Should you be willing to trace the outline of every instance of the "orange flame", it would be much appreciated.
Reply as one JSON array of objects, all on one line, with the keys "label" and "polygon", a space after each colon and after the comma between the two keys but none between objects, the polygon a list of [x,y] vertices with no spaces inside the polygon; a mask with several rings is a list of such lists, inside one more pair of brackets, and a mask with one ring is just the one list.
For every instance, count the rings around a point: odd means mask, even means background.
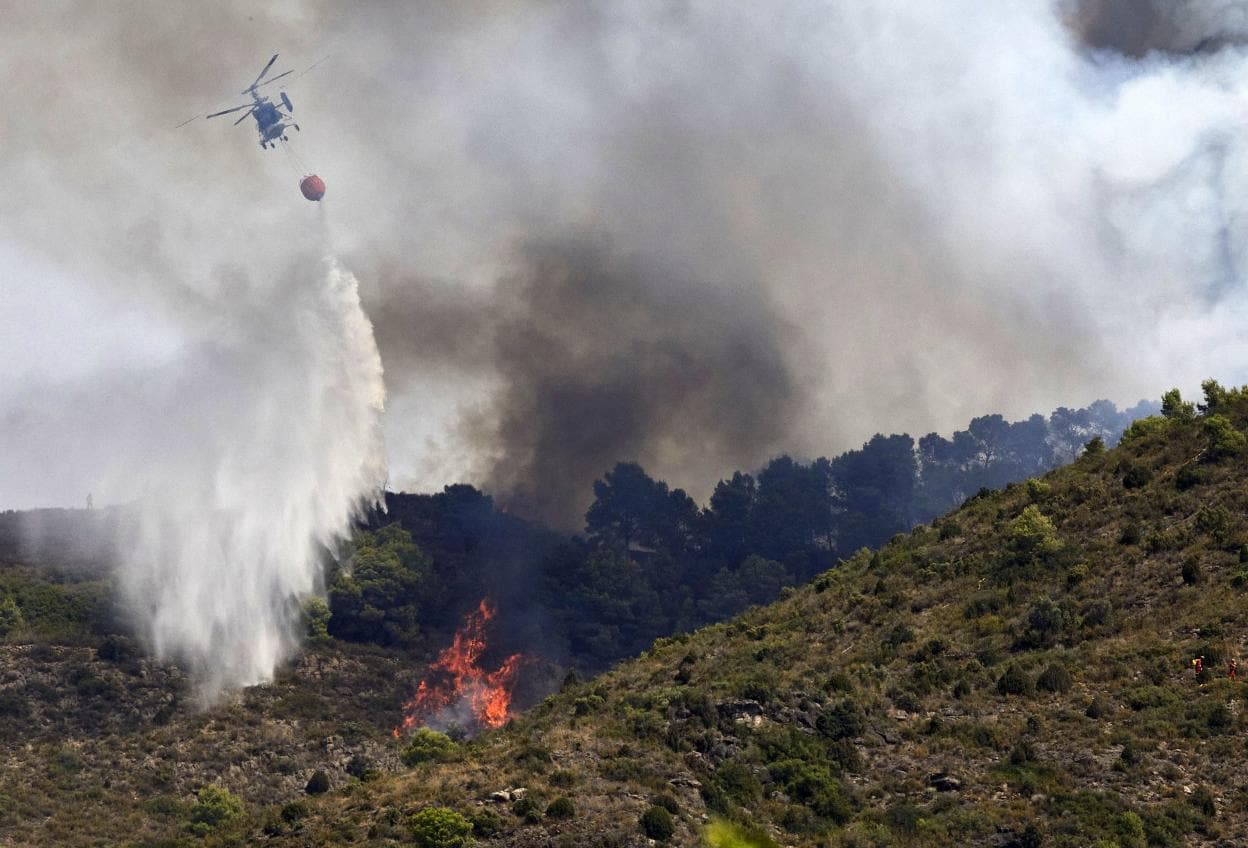
[{"label": "orange flame", "polygon": [[435,720],[444,711],[464,703],[478,727],[500,728],[508,719],[514,681],[524,657],[520,653],[509,656],[497,670],[491,673],[481,669],[478,663],[486,648],[485,627],[495,617],[496,609],[491,601],[483,598],[477,609],[467,615],[464,624],[454,636],[452,643],[429,668],[413,696],[403,707],[404,716],[400,725],[394,729],[394,737]]}]

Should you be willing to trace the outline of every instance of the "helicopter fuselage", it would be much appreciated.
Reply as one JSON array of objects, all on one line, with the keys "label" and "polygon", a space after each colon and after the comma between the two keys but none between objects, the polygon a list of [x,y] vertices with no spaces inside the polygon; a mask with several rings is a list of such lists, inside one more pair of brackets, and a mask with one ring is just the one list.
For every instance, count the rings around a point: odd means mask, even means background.
[{"label": "helicopter fuselage", "polygon": [[267,142],[281,137],[288,126],[283,121],[284,116],[278,108],[266,99],[260,99],[253,111],[256,122],[263,141]]}]

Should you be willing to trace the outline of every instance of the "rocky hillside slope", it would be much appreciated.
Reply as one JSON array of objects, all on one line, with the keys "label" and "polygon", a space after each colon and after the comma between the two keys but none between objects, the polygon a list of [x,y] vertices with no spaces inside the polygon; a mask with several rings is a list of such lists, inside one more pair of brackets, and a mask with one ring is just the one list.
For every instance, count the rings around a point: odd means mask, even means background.
[{"label": "rocky hillside slope", "polygon": [[257,811],[249,825],[274,844],[456,845],[470,837],[485,845],[641,845],[652,839],[683,845],[874,845],[1111,846],[1248,844],[1244,679],[1230,676],[1230,662],[1246,658],[1248,570],[1248,398],[1211,386],[1204,415],[1171,396],[1164,416],[1138,421],[1115,451],[1093,448],[1073,466],[972,500],[952,514],[897,538],[876,553],[864,551],[773,605],[681,638],[661,640],[646,654],[589,683],[574,682],[504,730],[455,747],[422,736],[408,751],[411,771],[342,787],[284,817],[280,810]]},{"label": "rocky hillside slope", "polygon": [[313,648],[278,680],[210,710],[195,709],[180,671],[143,659],[125,638],[83,635],[107,622],[106,587],[90,580],[46,588],[9,571],[7,590],[72,637],[0,646],[0,845],[273,846],[500,845],[926,846],[1247,845],[1244,682],[1228,675],[1248,639],[1248,397],[1211,387],[1204,415],[1170,397],[1166,416],[1137,421],[1116,450],[1091,450],[1075,464],[1036,480],[977,496],[948,516],[896,538],[877,552],[863,551],[772,605],[688,635],[659,641],[645,654],[590,682],[574,681],[506,727],[465,742],[424,731],[401,741],[390,737],[397,704],[414,689],[422,667],[411,656],[329,642]]}]

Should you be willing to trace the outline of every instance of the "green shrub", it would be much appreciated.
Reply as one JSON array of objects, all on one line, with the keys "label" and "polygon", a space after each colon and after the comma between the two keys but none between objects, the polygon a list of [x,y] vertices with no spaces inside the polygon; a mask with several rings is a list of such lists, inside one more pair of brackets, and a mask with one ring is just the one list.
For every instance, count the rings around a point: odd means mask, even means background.
[{"label": "green shrub", "polygon": [[29,699],[15,688],[7,688],[0,691],[0,718],[27,719],[30,714]]},{"label": "green shrub", "polygon": [[1142,531],[1140,525],[1135,523],[1128,523],[1123,527],[1118,540],[1119,544],[1126,545],[1136,545],[1140,544],[1142,537]]},{"label": "green shrub", "polygon": [[141,654],[135,642],[127,637],[116,635],[108,635],[101,643],[96,653],[99,659],[115,663],[123,663],[137,659]]},{"label": "green shrub", "polygon": [[565,796],[560,796],[552,801],[546,808],[545,814],[548,818],[557,819],[572,819],[575,815],[575,807],[571,799]]},{"label": "green shrub", "polygon": [[297,824],[307,817],[309,813],[309,809],[306,803],[299,801],[295,801],[285,804],[280,813],[282,820],[289,824]]},{"label": "green shrub", "polygon": [[963,531],[961,526],[956,520],[948,519],[940,523],[939,534],[939,541],[946,541],[957,537],[961,535]]},{"label": "green shrub", "polygon": [[1001,563],[1008,568],[1020,568],[1049,562],[1062,551],[1063,546],[1051,519],[1042,513],[1038,507],[1033,504],[1026,507],[1014,521],[1010,524],[1006,540],[1006,556]]},{"label": "green shrub", "polygon": [[1102,437],[1096,435],[1084,445],[1084,456],[1097,456],[1105,453],[1106,448],[1105,443]]},{"label": "green shrub", "polygon": [[1203,469],[1196,465],[1189,463],[1180,467],[1176,475],[1175,482],[1176,490],[1185,491],[1203,483],[1206,479],[1206,475]]},{"label": "green shrub", "polygon": [[1215,798],[1211,790],[1207,786],[1201,785],[1195,789],[1188,799],[1190,804],[1203,815],[1209,818],[1216,818],[1216,805]]},{"label": "green shrub", "polygon": [[577,780],[577,776],[573,771],[557,770],[549,775],[548,781],[551,786],[563,788],[567,788],[573,786]]},{"label": "green shrub", "polygon": [[1190,421],[1194,419],[1196,414],[1195,404],[1191,402],[1183,402],[1179,389],[1173,388],[1164,394],[1162,400],[1161,413],[1164,418],[1183,421]]},{"label": "green shrub", "polygon": [[1196,512],[1195,525],[1197,530],[1209,536],[1218,546],[1225,546],[1229,541],[1233,523],[1232,515],[1224,506],[1205,504]]},{"label": "green shrub", "polygon": [[1161,416],[1151,416],[1137,420],[1130,425],[1123,434],[1120,440],[1120,445],[1126,446],[1135,442],[1147,439],[1158,434],[1163,433],[1169,428],[1170,420]]},{"label": "green shrub", "polygon": [[1117,843],[1120,848],[1146,848],[1147,843],[1145,827],[1142,818],[1136,813],[1129,811],[1121,814],[1116,823],[1116,833]]},{"label": "green shrub", "polygon": [[713,777],[715,785],[731,800],[744,806],[748,806],[761,795],[761,785],[751,770],[743,764],[735,760],[727,760],[716,769]]},{"label": "green shrub", "polygon": [[1068,670],[1063,666],[1057,663],[1051,663],[1039,676],[1036,681],[1036,688],[1043,691],[1058,693],[1064,693],[1069,691],[1073,684],[1072,678]]},{"label": "green shrub", "polygon": [[1092,700],[1086,709],[1085,714],[1088,718],[1099,719],[1104,718],[1112,713],[1112,706],[1105,700],[1098,696]]},{"label": "green shrub", "polygon": [[460,848],[471,844],[472,822],[453,810],[443,807],[428,807],[414,814],[408,822],[412,837],[418,848]]},{"label": "green shrub", "polygon": [[512,810],[513,814],[520,818],[528,824],[535,824],[541,821],[543,816],[543,811],[536,802],[531,798],[526,796],[515,801],[512,805]]},{"label": "green shrub", "polygon": [[828,707],[816,719],[816,728],[822,736],[835,740],[856,738],[866,731],[866,717],[860,706],[851,699],[846,699]]},{"label": "green shrub", "polygon": [[639,822],[642,833],[649,838],[661,841],[667,841],[675,834],[675,824],[672,815],[664,808],[656,805],[649,808],[641,815]]},{"label": "green shrub", "polygon": [[1188,558],[1184,562],[1181,568],[1181,576],[1182,580],[1185,585],[1194,585],[1203,581],[1203,571],[1198,560],[1194,558]]},{"label": "green shrub", "polygon": [[652,804],[663,808],[673,815],[678,815],[680,812],[680,807],[676,798],[668,793],[662,793],[655,796],[651,799]]},{"label": "green shrub", "polygon": [[401,753],[401,759],[404,764],[410,767],[425,762],[444,762],[453,756],[455,749],[455,743],[445,734],[426,727],[421,727],[416,730]]},{"label": "green shrub", "polygon": [[1002,674],[997,682],[997,691],[1003,695],[1031,695],[1034,691],[1034,684],[1030,677],[1015,664],[1011,663]]},{"label": "green shrub", "polygon": [[823,687],[826,692],[838,692],[849,693],[853,691],[854,685],[850,677],[844,673],[838,671],[829,675]]},{"label": "green shrub", "polygon": [[1145,466],[1136,464],[1130,467],[1127,471],[1122,480],[1124,488],[1131,489],[1142,488],[1150,482],[1153,476],[1152,470]]},{"label": "green shrub", "polygon": [[197,791],[197,803],[190,809],[190,830],[197,835],[203,836],[242,817],[244,809],[242,801],[223,787],[216,785],[208,785]]},{"label": "green shrub", "polygon": [[802,760],[785,760],[769,764],[768,769],[773,779],[782,785],[790,798],[810,808],[816,813],[839,824],[847,822],[852,815],[852,809],[840,781],[834,777],[828,769]]},{"label": "green shrub", "polygon": [[7,593],[0,600],[0,638],[23,629],[25,625],[24,617],[13,596]]},{"label": "green shrub", "polygon": [[488,837],[496,835],[503,831],[503,821],[496,813],[487,809],[479,809],[468,813],[468,817],[472,824],[472,833],[477,836]]},{"label": "green shrub", "polygon": [[1051,646],[1070,630],[1075,616],[1067,605],[1059,603],[1048,597],[1042,597],[1033,602],[1026,618],[1024,640],[1025,646]]},{"label": "green shrub", "polygon": [[1236,456],[1243,453],[1248,444],[1248,437],[1236,429],[1230,419],[1223,415],[1209,415],[1204,421],[1204,429],[1211,442],[1207,454],[1210,459],[1215,461]]},{"label": "green shrub", "polygon": [[329,643],[331,639],[328,628],[331,617],[330,607],[325,599],[313,596],[304,601],[302,608],[305,635],[309,643],[313,645],[323,645]]},{"label": "green shrub", "polygon": [[330,782],[328,774],[323,770],[316,770],[310,778],[305,787],[305,792],[310,795],[319,795],[329,791],[330,787]]}]

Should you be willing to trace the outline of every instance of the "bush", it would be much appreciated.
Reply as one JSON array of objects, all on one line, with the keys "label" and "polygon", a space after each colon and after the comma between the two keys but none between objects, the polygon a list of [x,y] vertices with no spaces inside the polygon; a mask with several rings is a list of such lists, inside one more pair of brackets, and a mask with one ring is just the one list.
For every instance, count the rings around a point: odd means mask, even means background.
[{"label": "bush", "polygon": [[1060,553],[1063,547],[1052,521],[1033,504],[1026,507],[1022,512],[1010,525],[1007,537],[1007,547],[1008,555],[1003,564],[1009,567],[1020,567],[1047,562]]},{"label": "bush", "polygon": [[1188,558],[1183,564],[1181,570],[1181,576],[1182,580],[1185,585],[1194,585],[1203,581],[1203,573],[1199,561],[1194,558]]},{"label": "bush", "polygon": [[97,651],[97,657],[102,660],[117,663],[122,663],[136,659],[141,655],[133,640],[123,636],[109,635],[101,643]]},{"label": "bush", "polygon": [[380,777],[380,772],[373,761],[367,756],[360,754],[354,754],[346,764],[345,771],[348,775],[364,782],[372,781]]},{"label": "bush", "polygon": [[310,795],[319,795],[328,792],[330,788],[330,781],[327,773],[323,770],[317,770],[312,775],[305,787],[305,792]]},{"label": "bush", "polygon": [[190,828],[193,833],[203,836],[222,826],[239,819],[243,814],[243,801],[223,787],[215,785],[209,785],[200,789],[197,794],[197,803],[190,809]]},{"label": "bush", "polygon": [[1085,714],[1088,718],[1099,719],[1104,718],[1112,713],[1112,706],[1106,701],[1098,696],[1092,700],[1086,709]]},{"label": "bush", "polygon": [[503,831],[503,823],[501,818],[491,810],[485,809],[469,812],[468,817],[472,824],[472,833],[477,836],[488,837],[496,835]]},{"label": "bush", "polygon": [[1121,814],[1116,822],[1117,842],[1121,848],[1146,848],[1147,843],[1145,827],[1142,818],[1136,813],[1128,811]]},{"label": "bush", "polygon": [[282,820],[289,824],[297,824],[307,817],[309,810],[307,804],[301,801],[295,801],[284,805],[280,813]]},{"label": "bush", "polygon": [[1011,663],[997,681],[997,691],[1003,695],[1031,695],[1034,691],[1034,684],[1030,677],[1023,672],[1016,664]]},{"label": "bush", "polygon": [[666,841],[674,835],[675,829],[674,819],[670,813],[662,807],[655,805],[647,809],[641,816],[639,821],[640,829],[646,837],[660,841]]},{"label": "bush", "polygon": [[429,807],[418,812],[411,817],[409,824],[413,839],[419,848],[461,848],[470,844],[473,823],[455,811],[444,807]]},{"label": "bush", "polygon": [[1122,483],[1124,488],[1131,489],[1142,488],[1150,482],[1153,476],[1152,470],[1142,465],[1132,465],[1127,471],[1123,478]]},{"label": "bush", "polygon": [[962,534],[962,527],[958,522],[952,519],[947,519],[940,524],[939,533],[939,541],[946,541],[957,537]]},{"label": "bush", "polygon": [[1195,524],[1197,530],[1207,535],[1219,546],[1224,546],[1229,542],[1233,520],[1230,512],[1223,506],[1206,504],[1201,506],[1196,515]]},{"label": "bush", "polygon": [[1191,805],[1197,809],[1201,814],[1209,818],[1216,818],[1216,805],[1215,798],[1211,790],[1207,786],[1201,785],[1196,788],[1188,799]]},{"label": "bush", "polygon": [[1051,497],[1052,493],[1052,488],[1050,484],[1036,478],[1029,478],[1026,482],[1026,487],[1029,499],[1032,503],[1039,504],[1043,503]]},{"label": "bush", "polygon": [[308,642],[313,645],[323,645],[328,643],[331,639],[328,628],[331,617],[330,608],[326,600],[314,596],[309,598],[303,603],[302,610],[305,633]]},{"label": "bush", "polygon": [[1223,415],[1209,415],[1204,422],[1205,433],[1212,440],[1208,450],[1208,455],[1211,460],[1218,460],[1240,455],[1248,445],[1248,437],[1236,429],[1230,419]]},{"label": "bush", "polygon": [[1190,463],[1180,467],[1176,475],[1175,485],[1178,490],[1185,491],[1203,483],[1206,475],[1202,469],[1195,465]]},{"label": "bush", "polygon": [[0,637],[21,630],[25,625],[24,617],[13,596],[6,594],[0,601]]},{"label": "bush", "polygon": [[571,799],[565,796],[560,796],[551,802],[546,809],[545,814],[548,818],[557,819],[572,819],[575,815],[575,808]]},{"label": "bush", "polygon": [[1090,602],[1081,610],[1081,625],[1088,628],[1100,626],[1108,622],[1113,611],[1112,603],[1104,599],[1098,599]]},{"label": "bush", "polygon": [[1073,616],[1066,607],[1047,597],[1043,597],[1032,603],[1026,621],[1026,640],[1036,645],[1051,646],[1071,627]]},{"label": "bush", "polygon": [[856,738],[866,731],[866,720],[864,712],[856,702],[850,699],[846,699],[825,709],[817,718],[816,727],[821,736],[834,740]]},{"label": "bush", "polygon": [[670,794],[666,793],[662,793],[652,797],[651,802],[653,805],[662,807],[674,816],[680,814],[680,807],[676,798]]},{"label": "bush", "polygon": [[1105,453],[1106,448],[1105,443],[1102,437],[1096,435],[1084,445],[1084,455],[1089,456],[1097,456]]},{"label": "bush", "polygon": [[574,772],[565,770],[557,770],[549,775],[548,781],[551,786],[563,788],[571,787],[576,783],[577,777]]},{"label": "bush", "polygon": [[1190,421],[1195,418],[1196,410],[1193,402],[1183,402],[1179,389],[1173,388],[1163,395],[1161,409],[1162,416],[1168,419],[1184,421]]},{"label": "bush", "polygon": [[768,769],[773,779],[780,783],[791,799],[805,805],[818,814],[842,825],[852,817],[852,810],[841,784],[827,768],[801,760],[785,760],[768,765]]},{"label": "bush", "polygon": [[512,810],[513,814],[520,818],[528,824],[535,824],[541,821],[543,813],[537,803],[531,798],[526,796],[515,801],[512,806]]},{"label": "bush", "polygon": [[1072,678],[1068,670],[1063,666],[1057,663],[1051,663],[1036,680],[1036,688],[1043,691],[1058,693],[1064,693],[1069,691],[1073,684]]},{"label": "bush", "polygon": [[1124,446],[1139,440],[1143,440],[1166,431],[1171,421],[1161,416],[1150,416],[1135,421],[1126,429],[1121,438],[1119,444]]},{"label": "bush", "polygon": [[1137,545],[1141,542],[1142,536],[1142,531],[1140,526],[1135,523],[1129,523],[1123,527],[1118,540],[1119,544],[1128,545]]},{"label": "bush", "polygon": [[425,762],[444,762],[454,755],[455,743],[445,734],[422,726],[416,730],[401,753],[401,759],[404,764],[410,767]]}]

